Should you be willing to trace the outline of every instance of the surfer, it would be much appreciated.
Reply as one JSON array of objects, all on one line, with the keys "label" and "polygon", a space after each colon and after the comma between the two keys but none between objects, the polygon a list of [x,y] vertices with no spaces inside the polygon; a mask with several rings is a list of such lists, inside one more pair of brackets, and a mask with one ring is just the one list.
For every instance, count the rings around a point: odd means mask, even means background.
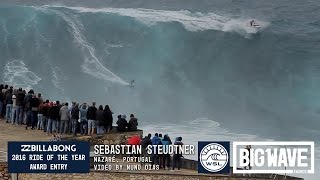
[{"label": "surfer", "polygon": [[130,85],[130,87],[134,87],[135,80],[131,80]]},{"label": "surfer", "polygon": [[250,20],[250,25],[253,26],[254,26],[255,22],[253,19],[251,22]]},{"label": "surfer", "polygon": [[253,27],[259,27],[259,26],[256,22],[255,20],[251,20],[250,22],[250,26]]}]

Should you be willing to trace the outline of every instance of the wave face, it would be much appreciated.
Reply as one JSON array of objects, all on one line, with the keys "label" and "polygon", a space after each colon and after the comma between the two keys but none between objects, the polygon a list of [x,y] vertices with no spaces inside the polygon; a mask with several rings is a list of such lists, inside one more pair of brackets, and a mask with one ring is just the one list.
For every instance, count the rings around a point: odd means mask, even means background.
[{"label": "wave face", "polygon": [[[243,134],[255,134],[272,139],[289,140],[315,140],[320,135],[317,128],[319,126],[320,88],[319,37],[315,29],[317,22],[305,24],[288,19],[275,20],[272,14],[269,18],[256,18],[262,26],[259,30],[248,26],[250,19],[246,16],[229,16],[211,12],[198,12],[183,10],[162,10],[131,8],[93,8],[58,6],[2,6],[0,8],[0,64],[3,69],[0,75],[4,82],[27,88],[33,88],[54,99],[74,100],[90,102],[94,100],[102,104],[110,104],[116,113],[127,113],[136,112],[142,124],[175,122],[177,126],[201,117],[206,117],[220,123],[231,131]],[[127,86],[133,78],[136,82],[134,89]]]}]

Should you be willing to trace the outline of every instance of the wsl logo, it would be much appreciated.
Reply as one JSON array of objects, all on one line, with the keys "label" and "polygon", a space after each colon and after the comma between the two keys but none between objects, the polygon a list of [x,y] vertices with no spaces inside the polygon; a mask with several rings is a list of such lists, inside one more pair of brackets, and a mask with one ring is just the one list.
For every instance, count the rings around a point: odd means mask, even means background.
[{"label": "wsl logo", "polygon": [[199,173],[229,173],[230,169],[229,161],[230,143],[228,142],[198,142],[198,153],[199,157],[198,170]]}]

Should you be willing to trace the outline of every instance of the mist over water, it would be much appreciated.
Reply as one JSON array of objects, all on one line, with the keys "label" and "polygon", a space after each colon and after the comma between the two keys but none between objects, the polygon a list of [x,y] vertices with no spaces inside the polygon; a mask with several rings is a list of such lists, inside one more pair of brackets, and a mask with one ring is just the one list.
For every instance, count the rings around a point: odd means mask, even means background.
[{"label": "mist over water", "polygon": [[[302,17],[296,17],[294,11],[285,11],[282,6],[274,7],[264,6],[260,9],[264,16],[251,10],[244,12],[231,7],[234,13],[208,9],[199,7],[195,10],[184,8],[156,8],[135,6],[127,7],[105,6],[101,7],[54,5],[31,3],[31,6],[8,5],[0,5],[0,52],[1,78],[6,83],[25,88],[33,88],[54,100],[89,102],[95,101],[99,104],[110,104],[114,113],[136,113],[139,119],[139,125],[147,132],[161,132],[183,137],[186,142],[195,143],[199,140],[302,140],[315,141],[318,145],[319,127],[320,85],[319,40],[319,21],[305,22]],[[259,29],[249,27],[248,23],[253,17],[263,26]],[[136,80],[134,89],[128,86],[131,80]],[[303,15],[306,19],[315,11],[311,10]],[[274,14],[269,12],[275,8],[279,10]],[[292,3],[292,9],[299,5]]]}]

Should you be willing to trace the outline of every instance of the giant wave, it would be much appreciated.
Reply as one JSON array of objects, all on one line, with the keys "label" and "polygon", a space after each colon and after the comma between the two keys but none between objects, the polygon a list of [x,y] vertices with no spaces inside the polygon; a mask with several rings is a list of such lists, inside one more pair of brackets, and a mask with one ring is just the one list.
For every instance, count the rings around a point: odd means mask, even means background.
[{"label": "giant wave", "polygon": [[[53,99],[83,101],[87,102],[96,101],[100,104],[109,104],[116,113],[137,113],[142,125],[175,122],[170,130],[178,130],[179,134],[183,132],[179,127],[186,122],[199,117],[212,117],[224,127],[232,129],[224,132],[236,131],[232,136],[254,134],[272,139],[295,140],[309,140],[319,136],[317,129],[318,125],[319,89],[319,64],[317,60],[320,51],[315,47],[316,37],[306,34],[286,34],[274,27],[274,22],[257,19],[264,27],[258,32],[247,25],[249,17],[230,17],[216,13],[193,12],[184,10],[178,11],[126,8],[93,8],[58,6],[4,6],[0,5],[0,49],[1,59],[0,64],[3,68],[0,75],[4,82],[26,88],[32,88]],[[131,79],[136,79],[136,86],[132,89],[128,85]],[[200,122],[205,125],[213,126],[210,120]],[[218,135],[213,133],[202,135],[207,138],[211,135]],[[197,126],[191,122],[189,126]],[[219,131],[219,127],[212,130]]]}]

